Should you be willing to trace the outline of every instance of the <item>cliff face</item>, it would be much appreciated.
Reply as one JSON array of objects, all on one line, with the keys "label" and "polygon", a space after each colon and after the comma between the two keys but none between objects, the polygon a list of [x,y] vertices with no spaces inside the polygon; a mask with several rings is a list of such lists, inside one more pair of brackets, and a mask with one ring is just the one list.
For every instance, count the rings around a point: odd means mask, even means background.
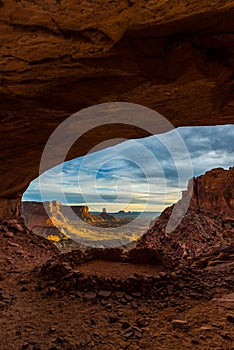
[{"label": "cliff face", "polygon": [[191,207],[197,209],[195,208],[200,208],[209,211],[213,213],[221,214],[225,216],[229,216],[234,217],[234,166],[228,170],[225,170],[221,168],[214,169],[208,172],[204,175],[197,177],[193,182],[193,194],[191,202]]},{"label": "cliff face", "polygon": [[[220,168],[212,170],[190,181],[188,185],[188,191],[192,190],[191,187],[193,182],[193,190],[190,205],[186,214],[181,222],[173,232],[169,233],[166,231],[166,227],[173,210],[174,205],[164,210],[160,217],[142,237],[139,242],[138,246],[162,250],[166,254],[177,258],[193,256],[208,252],[217,245],[232,242],[234,238],[234,167],[227,170]],[[187,191],[185,191],[179,205],[183,205],[184,197],[186,199]]]},{"label": "cliff face", "polygon": [[[98,244],[104,246],[114,244],[114,245],[119,244],[120,245],[127,244],[138,239],[141,235],[133,232],[132,233],[130,227],[127,231],[123,228],[132,220],[129,218],[117,218],[107,213],[104,215],[95,215],[90,212],[88,206],[69,206],[63,205],[58,201],[53,201],[44,203],[36,202],[23,202],[22,206],[25,223],[33,232],[54,242],[61,250],[85,247],[90,244]],[[111,231],[112,228],[119,228],[119,232]]]},{"label": "cliff face", "polygon": [[[1,57],[0,112],[2,134],[0,140],[1,153],[0,160],[0,217],[17,217],[17,210],[10,211],[5,207],[5,199],[14,199],[23,193],[31,180],[38,176],[38,169],[43,149],[53,130],[67,117],[83,108],[106,102],[120,101],[136,103],[149,107],[162,114],[176,126],[191,125],[210,125],[233,123],[233,53],[234,47],[233,24],[233,1],[207,0],[197,1],[155,0],[143,1],[111,1],[107,0],[87,1],[78,1],[0,0]],[[124,137],[129,138],[143,137],[148,135],[147,131],[128,125],[111,124],[103,126],[98,130],[91,130],[76,143],[68,155],[69,159],[86,154],[91,148],[107,139]]]},{"label": "cliff face", "polygon": [[23,215],[26,226],[31,230],[36,226],[45,226],[48,222],[49,218],[43,205],[43,203],[35,202],[23,202],[22,207],[22,215]]},{"label": "cliff face", "polygon": [[82,220],[86,222],[97,224],[103,221],[99,216],[93,215],[89,212],[89,208],[86,206],[69,206],[71,207],[64,206],[58,201],[52,201],[50,202],[44,202],[46,203],[38,202],[23,202],[23,213],[27,227],[32,230],[39,226],[52,226],[58,224],[59,226],[64,225],[69,222],[69,212],[71,208],[75,214]]}]

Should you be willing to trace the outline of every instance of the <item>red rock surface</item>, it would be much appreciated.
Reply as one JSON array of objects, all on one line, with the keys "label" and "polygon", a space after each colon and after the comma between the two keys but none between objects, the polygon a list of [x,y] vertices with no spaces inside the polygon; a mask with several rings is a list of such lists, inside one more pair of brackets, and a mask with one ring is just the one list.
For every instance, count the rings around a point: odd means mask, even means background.
[{"label": "red rock surface", "polygon": [[162,252],[175,258],[188,258],[192,256],[197,256],[203,253],[211,251],[214,247],[226,242],[233,242],[234,236],[234,208],[233,204],[234,172],[234,167],[227,170],[220,168],[206,172],[206,174],[189,181],[188,190],[183,193],[182,199],[177,204],[178,208],[183,206],[189,192],[192,192],[191,202],[187,212],[180,224],[172,232],[168,233],[166,227],[175,205],[165,209],[153,226],[143,235],[138,244],[138,246],[161,250]]},{"label": "red rock surface", "polygon": [[217,214],[221,214],[225,216],[234,218],[234,166],[228,170],[225,170],[221,168],[214,169],[194,179],[193,184],[193,194],[191,203],[191,207],[195,209],[200,208]]},{"label": "red rock surface", "polygon": [[88,206],[69,206],[63,205],[58,201],[52,201],[50,202],[22,202],[22,213],[27,227],[35,233],[48,239],[54,242],[57,247],[63,251],[75,249],[86,249],[87,246],[92,245],[98,242],[100,245],[109,246],[118,244],[122,245],[125,238],[125,245],[135,246],[136,242],[130,242],[132,241],[136,241],[140,234],[137,236],[135,235],[129,236],[128,232],[121,231],[117,236],[116,232],[105,234],[105,228],[122,227],[132,220],[129,218],[117,218],[107,213],[103,214],[95,215],[90,212]]},{"label": "red rock surface", "polygon": [[43,202],[33,202],[27,201],[22,203],[22,212],[26,223],[28,228],[32,230],[36,227],[40,226],[41,227],[51,226],[55,225],[64,226],[71,221],[80,219],[83,221],[95,226],[102,227],[111,227],[120,226],[128,222],[128,219],[119,219],[107,213],[98,215],[95,215],[90,212],[88,206],[70,206],[62,205],[59,201]]},{"label": "red rock surface", "polygon": [[[81,252],[62,254],[48,241],[33,234],[22,223],[15,221],[5,221],[0,226],[0,350],[62,350],[93,349],[102,350],[179,349],[232,349],[234,337],[234,300],[233,291],[234,245],[222,246],[208,254],[193,261],[192,265],[185,262],[171,269],[158,265],[160,256],[155,251],[156,265],[150,265],[148,261],[140,261],[136,264],[126,262],[113,261],[113,256],[120,257],[117,250],[111,255],[109,250],[93,251],[93,255],[86,256],[87,261],[79,259],[85,255]],[[134,250],[131,256],[136,259],[138,250]]]},{"label": "red rock surface", "polygon": [[[233,123],[233,51],[234,47],[233,24],[233,1],[209,0],[193,1],[187,0],[111,1],[107,0],[85,1],[69,0],[65,1],[13,0],[0,0],[1,53],[0,58],[1,71],[0,100],[1,135],[0,140],[1,153],[0,160],[0,198],[14,199],[21,195],[32,179],[37,177],[42,151],[52,131],[67,117],[83,108],[105,102],[121,101],[136,103],[152,108],[170,120],[174,126],[193,125],[210,125]],[[147,136],[147,132],[129,125],[114,124],[91,130],[75,144],[68,156],[69,159],[86,154],[94,146],[107,139],[122,137],[133,138]],[[9,216],[9,212],[0,209],[0,217]]]}]

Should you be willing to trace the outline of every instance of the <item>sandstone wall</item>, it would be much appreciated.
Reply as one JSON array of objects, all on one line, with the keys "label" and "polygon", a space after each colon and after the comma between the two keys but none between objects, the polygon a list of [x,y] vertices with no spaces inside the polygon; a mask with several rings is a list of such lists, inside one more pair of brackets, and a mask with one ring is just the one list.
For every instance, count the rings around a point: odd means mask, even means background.
[{"label": "sandstone wall", "polygon": [[[113,2],[108,0],[78,1],[0,0],[1,56],[0,109],[1,127],[0,148],[0,198],[13,199],[24,192],[31,180],[37,177],[42,152],[47,141],[53,130],[67,117],[83,108],[106,102],[122,101],[140,104],[149,107],[165,116],[174,126],[197,125],[211,125],[233,123],[234,108],[233,97],[233,52],[234,48],[233,17],[234,12],[233,1],[205,0],[193,2],[189,0],[131,1],[121,1]],[[120,126],[117,119],[115,124],[104,126],[89,131],[76,142],[68,154],[68,159],[86,154],[94,145],[111,138],[134,138],[147,136],[148,132],[130,125]],[[52,163],[56,164],[56,159],[52,159]]]}]

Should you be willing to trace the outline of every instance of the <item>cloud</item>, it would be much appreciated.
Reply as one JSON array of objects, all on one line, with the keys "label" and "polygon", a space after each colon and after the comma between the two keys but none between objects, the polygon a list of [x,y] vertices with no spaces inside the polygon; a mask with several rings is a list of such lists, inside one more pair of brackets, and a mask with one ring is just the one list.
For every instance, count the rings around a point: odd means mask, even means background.
[{"label": "cloud", "polygon": [[[47,171],[40,178],[33,181],[24,195],[23,200],[41,200],[40,191],[40,182],[41,182],[49,200],[55,199],[62,200],[61,186],[69,204],[87,204],[91,207],[95,205],[100,211],[103,206],[119,209],[125,207],[142,209],[147,202],[149,210],[161,210],[165,205],[169,205],[178,200],[180,193],[186,186],[191,174],[197,176],[215,167],[222,167],[226,168],[233,166],[234,142],[234,125],[229,125],[211,127],[194,127],[178,128],[167,133],[136,140],[130,140],[109,148],[74,159]],[[189,165],[190,161],[192,165],[192,173]],[[185,155],[187,149],[189,157]]]}]

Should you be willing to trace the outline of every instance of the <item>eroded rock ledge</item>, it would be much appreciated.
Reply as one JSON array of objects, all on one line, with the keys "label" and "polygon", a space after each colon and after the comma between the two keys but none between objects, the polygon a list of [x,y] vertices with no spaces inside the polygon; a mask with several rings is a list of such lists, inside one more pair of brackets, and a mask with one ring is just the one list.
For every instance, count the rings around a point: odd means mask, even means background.
[{"label": "eroded rock ledge", "polygon": [[[67,117],[83,108],[103,102],[123,101],[141,104],[156,110],[170,120],[175,126],[190,125],[214,125],[234,122],[233,81],[233,50],[234,46],[233,23],[234,6],[232,1],[209,0],[196,2],[186,1],[107,1],[78,1],[0,0],[1,62],[1,106],[0,111],[1,121],[0,198],[15,198],[25,190],[32,179],[38,176],[38,168],[43,148],[52,131]],[[91,146],[111,137],[124,137],[129,138],[146,136],[146,132],[126,126],[120,129],[118,125],[111,128],[90,132],[78,142],[69,154],[69,158],[85,154]]]},{"label": "eroded rock ledge", "polygon": [[[213,248],[223,244],[228,244],[233,242],[234,226],[234,208],[233,195],[234,173],[234,166],[228,170],[220,168],[214,169],[205,173],[205,174],[193,179],[193,188],[191,179],[188,185],[188,191],[184,191],[182,199],[176,204],[165,209],[160,216],[146,233],[141,238],[138,243],[138,247],[146,247],[150,249],[162,250],[168,256],[179,259],[190,259],[205,253],[209,253]],[[180,223],[173,232],[168,233],[166,229],[168,221],[172,214],[173,209],[177,206],[177,213],[183,207],[186,197],[192,189],[191,201],[187,211]]]},{"label": "eroded rock ledge", "polygon": [[13,218],[18,219],[22,218],[21,217],[21,197],[19,197],[15,199],[1,199],[0,197],[0,219],[8,220]]}]

